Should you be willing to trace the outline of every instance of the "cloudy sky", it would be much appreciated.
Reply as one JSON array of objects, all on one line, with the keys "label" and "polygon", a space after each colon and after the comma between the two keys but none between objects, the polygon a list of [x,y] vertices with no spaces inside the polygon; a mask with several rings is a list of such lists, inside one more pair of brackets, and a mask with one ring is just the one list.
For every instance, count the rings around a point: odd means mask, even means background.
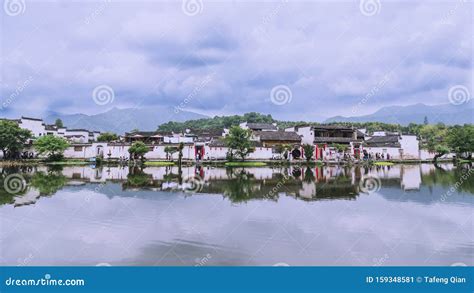
[{"label": "cloudy sky", "polygon": [[311,1],[225,2],[200,0],[172,1],[85,1],[79,2],[59,1],[3,0],[1,15],[1,117],[13,117],[24,115],[42,116],[50,112],[95,114],[112,108],[165,106],[211,115],[237,114],[253,111],[271,114],[280,119],[307,119],[337,115],[362,115],[387,105],[405,105],[417,103],[440,104],[449,103],[448,92],[455,86],[464,86],[472,97],[473,23],[473,3],[462,1],[394,1],[372,0],[335,2],[325,1]]}]

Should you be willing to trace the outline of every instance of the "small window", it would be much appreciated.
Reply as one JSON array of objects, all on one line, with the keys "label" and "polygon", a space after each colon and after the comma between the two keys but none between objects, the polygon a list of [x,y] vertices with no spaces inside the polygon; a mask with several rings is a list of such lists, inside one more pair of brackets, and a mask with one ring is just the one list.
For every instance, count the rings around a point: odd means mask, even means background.
[{"label": "small window", "polygon": [[83,151],[83,147],[81,146],[75,146],[74,149],[75,152],[79,152]]}]

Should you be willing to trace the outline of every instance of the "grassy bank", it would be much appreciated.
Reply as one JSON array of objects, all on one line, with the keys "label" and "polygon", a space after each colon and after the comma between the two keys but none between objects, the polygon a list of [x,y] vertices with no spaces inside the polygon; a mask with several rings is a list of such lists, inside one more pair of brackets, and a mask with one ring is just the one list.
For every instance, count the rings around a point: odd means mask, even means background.
[{"label": "grassy bank", "polygon": [[228,162],[224,164],[226,165],[224,166],[229,167],[258,167],[267,166],[267,164],[263,162]]},{"label": "grassy bank", "polygon": [[47,162],[41,162],[44,163],[46,165],[89,165],[93,163],[91,162],[80,160],[67,160],[65,161],[55,161],[51,162],[45,161]]},{"label": "grassy bank", "polygon": [[164,161],[147,161],[143,164],[146,166],[174,166],[175,164],[174,162]]},{"label": "grassy bank", "polygon": [[392,162],[374,162],[373,164],[377,166],[391,166],[396,165]]}]

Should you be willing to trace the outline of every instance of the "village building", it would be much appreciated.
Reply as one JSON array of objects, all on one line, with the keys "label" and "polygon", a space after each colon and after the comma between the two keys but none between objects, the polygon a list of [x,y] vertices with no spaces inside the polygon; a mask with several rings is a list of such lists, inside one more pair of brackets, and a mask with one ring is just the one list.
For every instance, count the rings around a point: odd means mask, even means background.
[{"label": "village building", "polygon": [[352,127],[336,125],[318,125],[314,126],[304,125],[286,128],[285,131],[290,132],[294,131],[301,136],[302,144],[310,144],[315,146],[315,157],[317,160],[328,159],[330,160],[335,159],[341,154],[337,146],[339,145],[345,148],[344,153],[349,154],[355,157],[360,157],[361,147],[364,137],[364,133]]},{"label": "village building", "polygon": [[282,131],[260,131],[253,134],[256,139],[261,142],[264,147],[273,147],[277,145],[301,145],[301,137],[296,132]]},{"label": "village building", "polygon": [[69,129],[65,127],[58,127],[55,125],[51,125],[47,124],[41,119],[22,116],[20,119],[15,119],[9,120],[16,122],[20,128],[29,130],[34,138],[38,138],[47,135],[51,135],[60,137],[64,138],[70,142],[77,143],[84,143],[96,141],[100,134],[100,131],[91,131],[84,129]]},{"label": "village building", "polygon": [[249,129],[253,132],[270,131],[278,131],[278,127],[277,127],[276,123],[252,123],[244,122],[239,125],[242,129]]},{"label": "village building", "polygon": [[[398,133],[383,131],[376,131],[369,135],[365,129],[358,130],[352,127],[337,125],[301,125],[279,130],[275,124],[265,123],[240,123],[241,127],[251,130],[251,137],[253,152],[248,155],[246,159],[251,160],[269,160],[282,158],[281,145],[288,151],[288,160],[298,160],[304,158],[303,144],[311,144],[315,147],[314,160],[334,161],[338,162],[343,159],[363,159],[362,153],[371,155],[371,159],[376,160],[376,153],[380,159],[409,160],[431,160],[435,154],[419,148],[419,139],[414,135],[405,135]],[[177,149],[180,144],[184,143],[183,159],[196,161],[207,160],[224,160],[228,158],[229,150],[224,141],[225,136],[229,133],[224,129],[212,129],[208,130],[190,129],[180,132],[148,131],[134,131],[125,133],[119,140],[111,142],[96,142],[101,132],[84,129],[70,129],[47,124],[41,119],[25,117],[18,119],[9,120],[17,123],[22,128],[30,130],[35,138],[41,137],[45,135],[52,135],[65,138],[70,143],[70,147],[65,151],[65,158],[90,159],[98,157],[115,160],[125,160],[130,158],[128,150],[134,142],[141,141],[149,146],[149,152],[144,156],[151,160],[160,160],[177,159],[178,153],[170,154],[169,147]],[[35,156],[35,152],[30,140],[25,150],[29,157]],[[451,158],[454,154],[447,154],[442,158]]]},{"label": "village building", "polygon": [[418,138],[414,135],[403,135],[396,133],[385,133],[378,132],[377,135],[373,135],[365,140],[363,145],[363,149],[374,157],[378,154],[386,159],[388,154],[388,158],[393,159],[420,159],[420,155],[419,144]]}]

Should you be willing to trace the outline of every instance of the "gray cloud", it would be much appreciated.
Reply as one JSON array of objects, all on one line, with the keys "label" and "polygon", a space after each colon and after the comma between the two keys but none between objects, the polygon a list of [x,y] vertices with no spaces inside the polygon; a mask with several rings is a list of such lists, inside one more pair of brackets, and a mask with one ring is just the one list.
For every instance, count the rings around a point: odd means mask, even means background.
[{"label": "gray cloud", "polygon": [[[49,111],[95,113],[106,111],[107,107],[95,105],[91,97],[94,87],[104,84],[111,86],[115,93],[114,103],[108,106],[126,107],[159,105],[175,107],[192,93],[188,108],[204,113],[225,114],[258,111],[270,113],[279,118],[311,120],[315,117],[343,114],[350,115],[353,107],[383,80],[387,79],[372,98],[360,110],[361,115],[385,105],[423,103],[431,104],[448,103],[447,94],[451,85],[462,84],[472,90],[472,3],[457,1],[424,4],[420,2],[381,2],[380,11],[371,17],[362,14],[357,3],[307,2],[293,3],[289,2],[247,3],[203,2],[203,12],[193,16],[186,15],[181,9],[181,3],[160,2],[102,1],[82,3],[28,2],[24,14],[9,16],[2,12],[1,95],[2,103],[9,102],[2,110],[2,116],[42,115]],[[292,94],[291,102],[282,106],[271,104],[270,93],[273,87],[281,84],[290,87]],[[208,76],[213,76],[205,85],[201,86]],[[31,79],[20,92],[19,87]]]}]

